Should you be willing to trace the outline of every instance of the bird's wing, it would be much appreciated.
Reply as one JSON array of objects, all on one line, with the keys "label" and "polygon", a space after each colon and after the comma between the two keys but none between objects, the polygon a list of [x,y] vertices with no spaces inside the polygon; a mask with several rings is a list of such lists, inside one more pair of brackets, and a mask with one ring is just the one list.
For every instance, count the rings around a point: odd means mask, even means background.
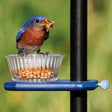
[{"label": "bird's wing", "polygon": [[20,39],[25,30],[24,27],[21,27],[16,36],[16,41],[17,43]]},{"label": "bird's wing", "polygon": [[44,40],[47,40],[49,37],[49,32],[50,31],[46,32],[46,36]]}]

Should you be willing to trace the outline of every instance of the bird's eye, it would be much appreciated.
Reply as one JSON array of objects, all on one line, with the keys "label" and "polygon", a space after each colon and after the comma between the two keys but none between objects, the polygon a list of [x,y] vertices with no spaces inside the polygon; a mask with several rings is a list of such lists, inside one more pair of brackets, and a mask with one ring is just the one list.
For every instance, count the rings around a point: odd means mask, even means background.
[{"label": "bird's eye", "polygon": [[36,19],[36,23],[39,23],[39,19]]}]

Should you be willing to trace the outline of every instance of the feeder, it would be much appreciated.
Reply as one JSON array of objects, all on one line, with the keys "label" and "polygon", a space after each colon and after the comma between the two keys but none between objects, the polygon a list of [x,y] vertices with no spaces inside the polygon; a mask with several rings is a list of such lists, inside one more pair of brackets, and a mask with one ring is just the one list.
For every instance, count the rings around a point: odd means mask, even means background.
[{"label": "feeder", "polygon": [[20,82],[45,82],[58,80],[58,77],[59,71],[64,55],[56,54],[50,54],[46,55],[40,54],[34,54],[22,55],[17,54],[13,55],[7,55],[6,57],[9,67],[11,75],[13,81]]},{"label": "feeder", "polygon": [[[7,82],[3,85],[6,90],[17,91],[70,91],[70,108],[71,112],[87,112],[87,91],[96,89],[99,86],[104,89],[106,89],[109,87],[109,83],[107,80],[103,80],[100,84],[97,80],[87,80],[87,0],[71,0],[71,33],[71,37],[70,42],[71,40],[70,47],[70,67],[71,71],[70,76],[70,80],[60,79],[58,79],[58,75],[62,60],[62,59],[64,55],[50,54],[45,56],[41,55],[30,55],[22,57],[18,55],[10,55],[6,56],[12,78],[12,80]],[[30,71],[35,72],[36,70],[41,71],[40,75],[34,75],[35,73],[30,78],[29,76],[26,71]],[[42,76],[43,71],[50,71],[50,75],[47,74]],[[25,72],[25,75],[21,75],[20,72]]]}]

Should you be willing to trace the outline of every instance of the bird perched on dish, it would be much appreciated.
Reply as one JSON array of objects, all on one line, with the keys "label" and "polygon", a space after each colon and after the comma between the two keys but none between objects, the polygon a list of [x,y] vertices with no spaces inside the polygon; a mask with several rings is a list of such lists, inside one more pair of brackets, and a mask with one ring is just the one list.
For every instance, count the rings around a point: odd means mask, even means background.
[{"label": "bird perched on dish", "polygon": [[42,16],[34,16],[30,18],[20,29],[17,34],[16,39],[16,47],[18,50],[18,54],[25,54],[37,51],[37,53],[40,53],[40,49],[43,44],[43,43],[47,38],[48,40],[49,34],[49,29],[50,27],[54,28],[54,23],[56,22],[52,21],[48,21],[46,17]]}]

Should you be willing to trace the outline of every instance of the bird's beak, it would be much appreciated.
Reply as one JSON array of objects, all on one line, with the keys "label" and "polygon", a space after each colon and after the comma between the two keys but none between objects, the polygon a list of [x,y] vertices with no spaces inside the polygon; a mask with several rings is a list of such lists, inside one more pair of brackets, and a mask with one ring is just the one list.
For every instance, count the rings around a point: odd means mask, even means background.
[{"label": "bird's beak", "polygon": [[46,31],[48,32],[50,27],[55,28],[54,25],[55,22],[54,21],[50,21],[50,23],[47,19],[46,17],[45,22],[40,23],[40,25],[46,26]]}]

